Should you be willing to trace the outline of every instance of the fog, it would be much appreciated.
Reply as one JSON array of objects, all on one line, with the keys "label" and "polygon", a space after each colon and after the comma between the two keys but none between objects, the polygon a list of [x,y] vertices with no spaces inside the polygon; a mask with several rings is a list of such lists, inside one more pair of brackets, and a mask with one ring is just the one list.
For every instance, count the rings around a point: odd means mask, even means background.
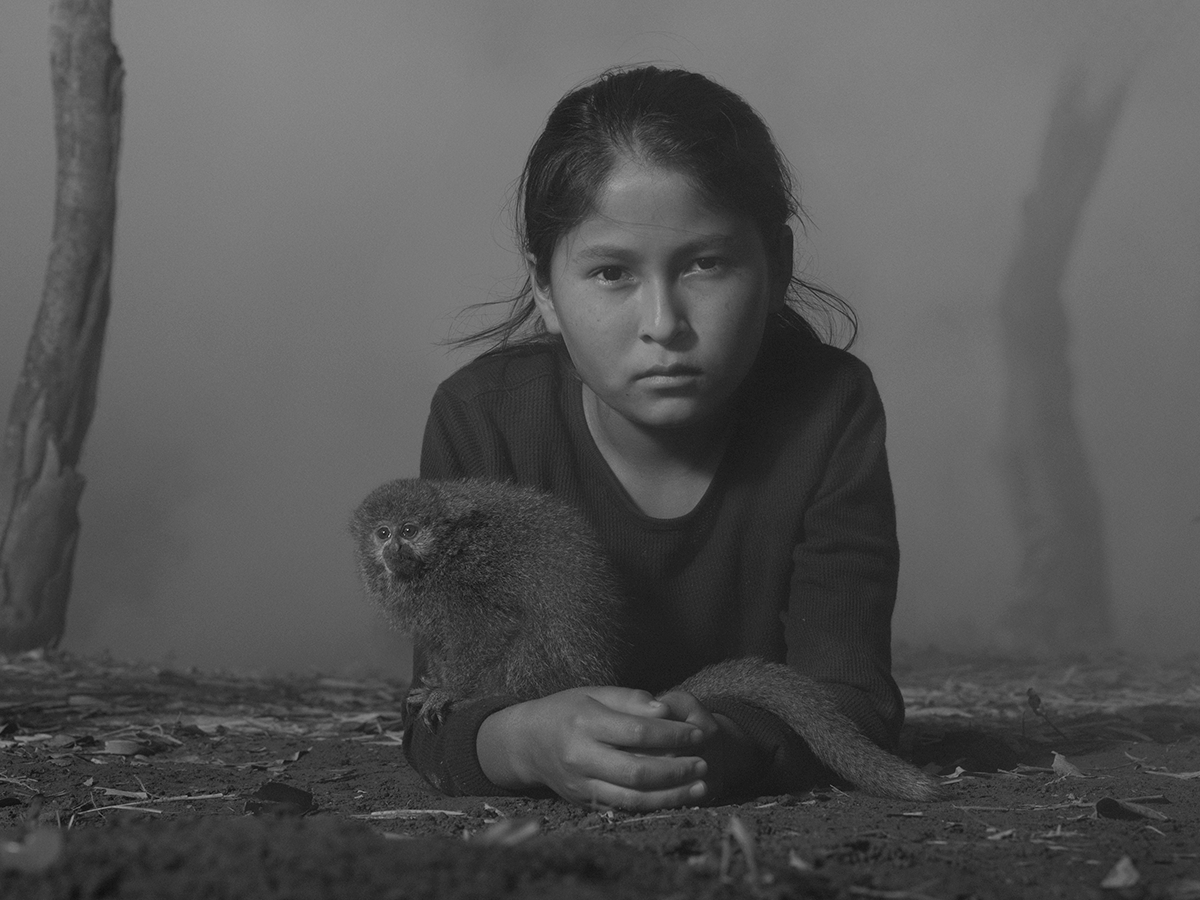
[{"label": "fog", "polygon": [[[114,0],[114,31],[127,68],[113,297],[97,413],[85,447],[81,535],[64,648],[160,662],[267,671],[407,672],[407,650],[359,596],[345,524],[351,508],[377,482],[416,473],[421,432],[434,386],[469,357],[441,347],[462,307],[510,291],[519,269],[508,220],[512,183],[552,103],[577,82],[614,63],[657,62],[700,70],[739,92],[764,115],[796,169],[812,223],[801,247],[804,271],[848,298],[862,319],[857,353],[872,366],[886,405],[903,556],[896,638],[960,649],[986,648],[1016,589],[1017,541],[997,459],[1004,376],[995,303],[1056,90],[1067,68],[1081,69],[1097,89],[1132,72],[1132,89],[1073,255],[1067,293],[1078,416],[1103,503],[1118,639],[1125,648],[1169,657],[1200,646],[1200,72],[1200,6],[1031,0],[888,2],[544,0]],[[52,218],[54,162],[46,3],[23,0],[0,11],[0,403],[6,412],[40,296]]]}]

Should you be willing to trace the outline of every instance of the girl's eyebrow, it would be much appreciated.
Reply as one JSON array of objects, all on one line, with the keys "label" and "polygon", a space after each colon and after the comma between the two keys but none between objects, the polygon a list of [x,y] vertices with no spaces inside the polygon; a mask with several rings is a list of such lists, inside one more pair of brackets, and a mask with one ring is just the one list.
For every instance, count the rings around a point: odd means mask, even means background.
[{"label": "girl's eyebrow", "polygon": [[[740,245],[740,240],[735,236],[719,233],[698,235],[692,240],[675,249],[676,255],[686,255],[694,252],[715,250],[728,252]],[[585,261],[628,257],[637,255],[636,247],[604,243],[590,244],[573,254],[578,259]]]},{"label": "girl's eyebrow", "polygon": [[586,261],[630,256],[636,254],[631,248],[605,244],[593,244],[579,250],[573,254],[576,258]]}]

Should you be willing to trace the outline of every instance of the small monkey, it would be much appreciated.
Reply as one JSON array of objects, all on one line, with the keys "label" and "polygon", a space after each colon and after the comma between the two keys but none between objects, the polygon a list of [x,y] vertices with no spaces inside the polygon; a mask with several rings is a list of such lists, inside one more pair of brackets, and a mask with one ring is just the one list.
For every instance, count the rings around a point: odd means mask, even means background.
[{"label": "small monkey", "polygon": [[404,478],[381,485],[362,502],[351,521],[360,575],[367,595],[397,627],[421,639],[429,669],[424,685],[415,686],[408,698],[425,719],[439,718],[451,702],[504,693],[525,701],[578,686],[614,684],[623,646],[618,625],[624,615],[617,581],[592,531],[571,507],[544,494],[515,486],[480,480],[446,482]]},{"label": "small monkey", "polygon": [[[438,481],[404,478],[381,485],[362,502],[350,521],[365,593],[397,626],[419,638],[426,652],[429,672],[424,684],[410,691],[409,701],[425,719],[439,718],[453,702],[497,694],[533,699],[572,687],[615,684],[623,646],[620,626],[624,616],[619,581],[590,526],[575,509],[555,497],[524,487],[481,480]],[[827,688],[785,665],[748,657],[710,665],[678,686],[700,699],[731,696],[774,713],[793,729],[832,772],[872,794],[899,799],[928,800],[937,796],[936,780],[870,742],[836,706]]]}]

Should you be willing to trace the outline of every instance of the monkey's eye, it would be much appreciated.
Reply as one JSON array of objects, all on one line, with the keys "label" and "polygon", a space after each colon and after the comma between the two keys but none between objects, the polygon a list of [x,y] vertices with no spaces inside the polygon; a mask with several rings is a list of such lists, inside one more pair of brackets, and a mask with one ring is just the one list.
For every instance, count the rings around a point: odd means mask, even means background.
[{"label": "monkey's eye", "polygon": [[412,522],[407,522],[402,525],[399,530],[400,537],[404,539],[412,539],[418,534],[419,530],[418,525]]},{"label": "monkey's eye", "polygon": [[376,528],[374,534],[377,539],[382,542],[388,541],[392,536],[392,532],[390,527],[386,525],[381,525]]}]

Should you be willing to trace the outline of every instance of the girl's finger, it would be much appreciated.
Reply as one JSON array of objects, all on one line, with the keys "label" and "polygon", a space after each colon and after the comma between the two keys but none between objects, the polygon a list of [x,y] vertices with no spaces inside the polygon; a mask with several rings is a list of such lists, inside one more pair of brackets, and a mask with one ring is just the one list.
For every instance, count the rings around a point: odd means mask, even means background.
[{"label": "girl's finger", "polygon": [[594,740],[615,747],[636,750],[671,750],[684,751],[695,748],[704,741],[706,734],[702,728],[690,723],[667,718],[657,718],[634,714],[621,713],[602,706],[595,716],[590,718],[587,731]]},{"label": "girl's finger", "polygon": [[594,780],[641,793],[659,792],[665,790],[677,790],[702,779],[708,774],[708,764],[704,759],[692,756],[643,755],[597,744],[579,771]]},{"label": "girl's finger", "polygon": [[673,788],[654,791],[641,791],[601,781],[590,781],[584,792],[574,800],[579,803],[637,811],[649,811],[700,805],[705,800],[708,790],[705,782],[698,780]]},{"label": "girl's finger", "polygon": [[590,698],[617,712],[633,715],[663,718],[670,715],[671,708],[646,691],[619,687],[603,686],[583,689]]},{"label": "girl's finger", "polygon": [[695,725],[700,728],[709,736],[715,734],[719,728],[718,724],[706,707],[690,692],[674,690],[662,695],[657,699],[671,711],[669,718]]}]

